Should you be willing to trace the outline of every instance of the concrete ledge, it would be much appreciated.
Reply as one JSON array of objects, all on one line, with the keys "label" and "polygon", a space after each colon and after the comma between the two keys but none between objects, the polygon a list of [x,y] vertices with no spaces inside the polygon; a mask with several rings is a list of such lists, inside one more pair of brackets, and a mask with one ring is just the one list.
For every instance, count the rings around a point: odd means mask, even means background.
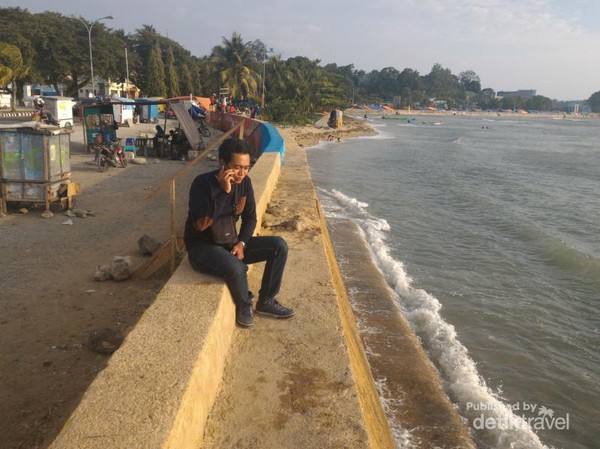
[{"label": "concrete ledge", "polygon": [[[51,446],[52,449],[162,448],[177,449],[197,449],[201,443],[208,414],[212,407],[222,378],[225,362],[235,327],[234,305],[226,285],[218,278],[194,272],[186,258],[129,335],[120,349],[114,353],[107,367],[99,374],[85,394],[81,402]],[[257,200],[258,228],[280,173],[280,153],[263,154],[250,172]]]},{"label": "concrete ledge", "polygon": [[356,384],[359,401],[364,418],[371,449],[390,449],[396,447],[389,424],[388,420],[383,409],[366,354],[362,340],[351,305],[337,261],[325,218],[318,199],[315,198],[323,235],[323,243],[332,276],[333,284],[335,288],[339,313],[345,340],[348,346],[348,352],[351,371]]},{"label": "concrete ledge", "polygon": [[30,110],[31,111],[10,111],[6,112],[4,111],[0,111],[0,117],[12,118],[15,117],[23,117],[32,116],[32,115],[34,111]]}]

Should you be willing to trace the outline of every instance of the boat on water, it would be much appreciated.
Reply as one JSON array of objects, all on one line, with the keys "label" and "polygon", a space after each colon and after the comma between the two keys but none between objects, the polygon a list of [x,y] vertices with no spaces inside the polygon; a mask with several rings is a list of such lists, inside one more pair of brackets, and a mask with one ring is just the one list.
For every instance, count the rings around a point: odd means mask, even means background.
[{"label": "boat on water", "polygon": [[394,115],[384,115],[380,118],[390,120],[397,120],[409,122],[415,122],[417,118],[411,117],[400,116]]}]

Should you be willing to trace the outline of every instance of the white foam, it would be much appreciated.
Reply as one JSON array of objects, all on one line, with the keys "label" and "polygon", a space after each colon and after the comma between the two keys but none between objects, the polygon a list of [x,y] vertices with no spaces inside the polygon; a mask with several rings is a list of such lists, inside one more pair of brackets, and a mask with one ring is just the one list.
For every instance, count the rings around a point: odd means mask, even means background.
[{"label": "white foam", "polygon": [[395,413],[396,410],[401,410],[402,398],[393,398],[387,387],[387,378],[377,378],[375,382],[383,408],[387,416],[391,418],[391,422],[390,425],[395,443],[396,449],[416,449],[419,447],[413,442],[411,432],[401,427]]},{"label": "white foam", "polygon": [[334,142],[323,140],[318,140],[320,141],[316,144],[312,146],[308,147],[306,147],[306,150],[315,150],[329,148],[334,144]]},{"label": "white foam", "polygon": [[394,135],[387,132],[380,130],[387,127],[387,125],[381,125],[371,124],[372,128],[375,130],[377,134],[358,136],[354,138],[358,139],[362,139],[381,140],[386,140],[397,139]]},{"label": "white foam", "polygon": [[[510,424],[508,429],[476,430],[476,436],[484,446],[499,449],[525,448],[532,449],[548,449],[522,417],[515,414],[509,405],[502,402],[500,392],[492,392],[478,372],[474,361],[469,357],[467,349],[458,339],[454,327],[443,319],[440,314],[441,304],[435,297],[421,289],[416,289],[411,286],[412,280],[407,273],[402,262],[394,259],[390,254],[390,247],[385,243],[386,237],[385,232],[390,230],[390,226],[385,220],[372,216],[367,210],[368,204],[347,196],[336,190],[330,192],[320,189],[326,195],[338,202],[335,215],[344,216],[357,224],[362,232],[376,264],[397,296],[397,304],[423,343],[430,356],[440,369],[446,391],[459,408],[460,412],[471,424],[476,419],[486,419],[491,418],[494,422]],[[487,410],[476,409],[472,404],[486,404]],[[325,214],[329,217],[329,210],[324,203]]]}]

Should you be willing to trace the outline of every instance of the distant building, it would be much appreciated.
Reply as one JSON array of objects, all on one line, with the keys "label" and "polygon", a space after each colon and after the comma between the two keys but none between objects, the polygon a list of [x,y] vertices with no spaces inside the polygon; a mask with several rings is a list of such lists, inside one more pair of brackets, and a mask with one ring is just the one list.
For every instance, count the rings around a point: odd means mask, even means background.
[{"label": "distant building", "polygon": [[[123,83],[112,81],[109,79],[98,79],[94,76],[95,84],[95,89],[98,95],[105,97],[117,97],[135,99],[139,98],[140,89],[131,82],[127,83]],[[93,97],[91,84],[89,84],[81,87],[78,91],[78,98],[88,98]]]},{"label": "distant building", "polygon": [[65,86],[66,85],[59,83],[58,86],[59,91],[57,91],[54,86],[38,84],[33,84],[25,83],[23,87],[23,91],[24,97],[39,96],[64,96]]},{"label": "distant building", "polygon": [[530,99],[536,96],[536,90],[519,90],[515,91],[498,91],[496,95],[499,98],[515,98],[519,97],[525,99]]},{"label": "distant building", "polygon": [[591,109],[586,101],[580,100],[574,100],[572,101],[567,101],[563,103],[565,111],[570,113],[577,114],[583,114],[590,113]]}]

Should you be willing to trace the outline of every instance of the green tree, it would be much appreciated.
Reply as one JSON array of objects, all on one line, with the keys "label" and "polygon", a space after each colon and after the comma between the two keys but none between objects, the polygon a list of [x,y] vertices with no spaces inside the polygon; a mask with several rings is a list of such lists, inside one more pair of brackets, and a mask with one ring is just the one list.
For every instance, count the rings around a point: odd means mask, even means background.
[{"label": "green tree", "polygon": [[[158,44],[160,36],[156,30],[152,25],[144,25],[133,33],[132,40],[132,46],[133,52],[139,59],[130,63],[130,74],[132,80],[142,92],[148,93],[149,72],[150,73],[148,64],[153,50]],[[160,59],[162,64],[162,56]]]},{"label": "green tree", "polygon": [[324,68],[325,71],[333,75],[337,76],[342,88],[342,93],[349,101],[353,99],[356,103],[357,88],[354,65],[352,64],[344,66],[338,66],[334,63],[332,64],[327,64]]},{"label": "green tree", "polygon": [[167,91],[165,83],[165,72],[161,54],[161,50],[157,41],[157,43],[151,49],[147,66],[147,73],[146,78],[147,82],[146,89],[146,94],[150,96],[166,97]]},{"label": "green tree", "polygon": [[12,92],[11,109],[14,111],[16,107],[17,80],[23,79],[27,74],[30,68],[29,66],[24,63],[20,49],[14,45],[4,42],[0,42],[0,85],[5,86],[10,83],[12,83]]},{"label": "green tree", "polygon": [[169,47],[167,52],[166,77],[166,88],[168,97],[175,97],[179,95],[179,78],[176,71],[174,58],[173,51],[172,47]]},{"label": "green tree", "polygon": [[[193,80],[192,73],[188,65],[184,65],[181,67],[181,71],[179,79],[179,92],[183,95],[193,94],[195,92]],[[200,94],[199,90],[197,93]]]},{"label": "green tree", "polygon": [[527,110],[542,111],[548,111],[552,110],[553,106],[553,101],[549,98],[541,95],[537,95],[532,98],[527,100],[525,106]]},{"label": "green tree", "polygon": [[449,69],[444,68],[438,63],[434,64],[430,73],[424,79],[428,94],[432,97],[442,100],[453,101],[464,98],[464,92],[461,88],[457,77],[451,73]]},{"label": "green tree", "polygon": [[592,112],[596,113],[600,112],[600,91],[596,91],[598,92],[593,93],[588,100],[588,103],[590,107]]},{"label": "green tree", "polygon": [[504,109],[509,109],[515,111],[526,108],[526,100],[521,97],[504,97],[501,101],[501,107]]},{"label": "green tree", "polygon": [[290,58],[286,62],[287,69],[289,72],[286,76],[287,81],[285,97],[295,102],[297,108],[305,114],[314,111],[318,100],[317,97],[316,87],[319,77],[319,60],[311,61],[309,58],[299,56]]},{"label": "green tree", "polygon": [[257,64],[261,64],[268,59],[268,53],[273,51],[268,49],[267,49],[266,45],[259,39],[252,41],[247,43],[248,49],[250,52],[250,56],[252,61]]},{"label": "green tree", "polygon": [[402,91],[402,87],[399,82],[400,72],[393,67],[384,67],[381,71],[375,70],[371,71],[368,75],[365,84],[366,90],[374,97],[373,99],[380,102],[390,102],[395,95],[400,95]]},{"label": "green tree", "polygon": [[12,44],[18,47],[26,64],[31,64],[35,55],[35,51],[32,44],[34,36],[32,32],[35,28],[34,20],[34,16],[27,11],[20,8],[0,8],[0,42],[4,42]]},{"label": "green tree", "polygon": [[411,107],[416,103],[423,102],[425,89],[423,80],[418,71],[409,68],[405,68],[398,76],[398,83],[401,90],[400,92],[401,98],[401,106],[406,107]]},{"label": "green tree", "polygon": [[475,96],[474,100],[480,108],[485,110],[492,109],[496,109],[500,108],[501,104],[500,100],[497,99],[496,94],[494,90],[490,88],[484,88],[480,93]]},{"label": "green tree", "polygon": [[267,100],[271,101],[276,98],[286,97],[287,87],[288,83],[290,80],[291,71],[288,69],[286,61],[282,59],[280,55],[276,55],[269,59],[266,64],[265,79]]},{"label": "green tree", "polygon": [[254,63],[250,45],[243,42],[240,33],[234,32],[229,40],[224,37],[222,39],[223,45],[214,47],[212,51],[211,59],[218,74],[219,78],[220,87],[224,87],[229,88],[230,96],[235,97],[244,96],[245,98],[257,96],[259,83],[261,75],[251,68]]},{"label": "green tree", "polygon": [[481,92],[481,85],[479,76],[472,70],[468,70],[460,73],[458,79],[459,79],[459,83],[465,91],[472,92],[476,94]]}]

